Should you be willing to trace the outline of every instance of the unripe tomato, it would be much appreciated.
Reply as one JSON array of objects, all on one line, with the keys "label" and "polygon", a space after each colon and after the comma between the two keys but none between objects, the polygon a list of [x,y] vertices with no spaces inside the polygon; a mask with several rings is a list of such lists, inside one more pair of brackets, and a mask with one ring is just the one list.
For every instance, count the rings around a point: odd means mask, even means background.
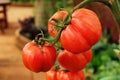
[{"label": "unripe tomato", "polygon": [[[70,51],[74,53],[78,53],[83,52],[90,49],[92,46],[98,42],[101,36],[102,31],[101,29],[101,25],[99,20],[97,16],[93,11],[83,8],[79,9],[73,12],[73,15],[72,13],[70,24],[68,24],[66,28],[62,31],[60,38],[60,40],[59,40],[62,45],[62,47],[69,51]],[[56,12],[55,15],[53,15],[50,19],[48,23],[48,31],[51,36],[55,37],[57,34],[57,28],[55,26],[56,22],[55,22],[51,19],[55,19],[54,18],[58,20],[60,20],[60,17],[62,17],[63,21],[66,15],[67,15],[67,11],[58,11],[60,12]]]},{"label": "unripe tomato", "polygon": [[83,71],[73,72],[65,72],[61,70],[55,70],[57,71],[53,70],[51,70],[47,72],[46,75],[46,80],[84,80],[84,72]]},{"label": "unripe tomato", "polygon": [[56,49],[52,46],[44,46],[40,48],[41,47],[37,46],[35,42],[30,42],[28,43],[24,46],[24,47],[22,51],[22,59],[25,66],[25,67],[34,72],[38,72],[42,71],[45,72],[49,70],[54,64],[56,60]]},{"label": "unripe tomato", "polygon": [[59,53],[58,57],[58,61],[61,66],[66,69],[70,71],[79,71],[83,69],[91,60],[92,58],[92,54],[91,50],[89,50],[85,52],[77,54],[74,54],[66,50],[63,50],[63,51]]}]

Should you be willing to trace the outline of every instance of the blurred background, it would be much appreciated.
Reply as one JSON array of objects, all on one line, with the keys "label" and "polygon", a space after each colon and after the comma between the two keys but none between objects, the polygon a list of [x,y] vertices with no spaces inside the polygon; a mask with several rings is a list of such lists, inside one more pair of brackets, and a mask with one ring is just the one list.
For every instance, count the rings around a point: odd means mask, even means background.
[{"label": "blurred background", "polygon": [[[22,49],[26,43],[33,40],[38,33],[40,33],[41,28],[43,30],[44,34],[47,34],[47,22],[50,17],[57,11],[62,9],[69,10],[83,0],[0,0],[0,80],[45,80],[45,73],[33,73],[25,68],[23,64],[22,65],[21,54]],[[99,16],[102,26],[103,31],[102,36],[100,40],[92,49],[93,53],[93,57],[92,61],[88,64],[84,70],[85,72],[86,80],[120,80],[120,31],[119,33],[120,26],[117,25],[113,16],[109,8],[103,4],[99,3],[92,3],[84,7],[94,11]],[[118,79],[115,78],[117,77]]]}]

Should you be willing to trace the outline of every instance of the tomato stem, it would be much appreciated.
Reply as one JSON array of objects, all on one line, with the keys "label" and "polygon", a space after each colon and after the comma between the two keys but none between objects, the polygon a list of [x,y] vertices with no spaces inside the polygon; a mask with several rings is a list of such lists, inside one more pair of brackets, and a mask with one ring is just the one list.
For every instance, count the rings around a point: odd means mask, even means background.
[{"label": "tomato stem", "polygon": [[54,45],[55,45],[55,44],[59,39],[63,30],[63,28],[61,28],[58,33],[58,34],[54,40],[55,41],[51,44]]},{"label": "tomato stem", "polygon": [[92,2],[100,2],[108,6],[110,6],[109,0],[83,0],[83,1],[74,7],[73,10],[74,11],[77,9],[81,8]]},{"label": "tomato stem", "polygon": [[41,45],[41,47],[44,43],[46,41],[52,44],[49,45],[55,45],[55,42],[56,44],[59,39],[61,35],[61,33],[63,29],[62,27],[59,31],[57,36],[56,37],[56,38],[49,39],[42,37],[38,37],[41,35],[39,34],[37,35],[34,41],[35,41],[37,45]]},{"label": "tomato stem", "polygon": [[64,24],[64,28],[66,28],[67,25],[70,24],[72,12],[69,12],[65,17],[64,22],[63,20]]},{"label": "tomato stem", "polygon": [[59,65],[55,65],[54,68],[55,72],[56,71],[60,69],[60,66]]},{"label": "tomato stem", "polygon": [[43,46],[44,42],[45,41],[41,38],[44,38],[44,35],[42,31],[40,32],[42,33],[37,34],[34,40],[35,43],[36,41],[36,45],[38,45],[39,47],[39,45]]},{"label": "tomato stem", "polygon": [[72,11],[74,12],[75,10],[81,8],[85,6],[89,3],[95,1],[93,0],[83,0],[83,1],[74,7]]},{"label": "tomato stem", "polygon": [[69,72],[70,71],[64,68],[61,68],[59,69],[65,72]]}]

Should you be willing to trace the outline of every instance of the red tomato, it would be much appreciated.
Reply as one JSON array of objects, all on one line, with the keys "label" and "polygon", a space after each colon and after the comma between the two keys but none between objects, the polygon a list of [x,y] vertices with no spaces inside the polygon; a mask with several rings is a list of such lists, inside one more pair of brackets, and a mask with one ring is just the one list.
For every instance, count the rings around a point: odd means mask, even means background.
[{"label": "red tomato", "polygon": [[58,56],[58,61],[60,65],[64,68],[65,68],[70,71],[77,71],[81,70],[90,62],[92,58],[92,54],[91,50],[89,50],[85,52],[77,54],[74,54],[66,50],[63,50]]},{"label": "red tomato", "polygon": [[58,31],[55,27],[54,25],[57,23],[51,19],[61,20],[60,19],[64,20],[65,16],[69,13],[66,11],[59,11],[57,12],[49,19],[48,24],[48,30],[49,34],[53,37],[57,37],[56,36],[58,32]]},{"label": "red tomato", "polygon": [[27,43],[24,47],[22,51],[22,59],[25,66],[26,67],[30,70],[34,72],[38,72],[42,71],[45,72],[49,70],[54,64],[56,60],[56,51],[54,47],[52,46],[44,46],[40,48],[40,47],[35,44],[37,43],[32,42],[28,42],[30,43]]},{"label": "red tomato", "polygon": [[[87,9],[82,8],[80,9],[79,9],[73,12],[72,16],[71,17],[71,21],[69,25],[68,23],[68,26],[62,31],[60,39],[60,43],[62,44],[62,47],[69,51],[73,52],[74,53],[78,53],[83,52],[90,49],[93,45],[97,43],[100,38],[102,32],[101,27],[100,21],[99,20],[96,14],[92,11]],[[48,23],[48,30],[50,35],[54,37],[57,35],[57,28],[55,26],[56,22],[55,22],[50,19]],[[61,16],[62,16],[63,20],[64,18],[67,14],[68,13],[64,11],[60,11],[58,12],[57,12],[50,18],[54,19],[54,18],[58,20],[61,18],[57,18]],[[65,12],[65,14],[64,15],[61,13]]]},{"label": "red tomato", "polygon": [[52,70],[51,70],[47,72],[46,75],[46,80],[84,80],[84,72],[83,71],[73,72],[65,72],[61,70],[56,70],[58,71]]}]

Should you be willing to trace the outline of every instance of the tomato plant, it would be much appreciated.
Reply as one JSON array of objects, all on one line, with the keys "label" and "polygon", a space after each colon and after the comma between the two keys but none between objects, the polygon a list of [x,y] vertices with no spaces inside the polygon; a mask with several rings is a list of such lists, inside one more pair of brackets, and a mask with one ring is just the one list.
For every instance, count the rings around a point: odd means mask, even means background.
[{"label": "tomato plant", "polygon": [[60,65],[64,68],[65,68],[70,71],[77,71],[81,70],[90,62],[92,58],[92,54],[91,50],[89,50],[85,52],[77,54],[74,54],[66,50],[63,50],[58,56],[58,61]]},{"label": "tomato plant", "polygon": [[[118,4],[118,0],[111,0],[113,1],[105,0],[83,0],[83,2],[82,2],[69,11],[65,10],[58,11],[49,19],[48,24],[48,32],[50,35],[49,37],[44,35],[42,31],[41,32],[35,39],[34,42],[30,42],[24,46],[22,53],[22,59],[25,66],[30,70],[36,72],[41,72],[39,71],[46,72],[46,79],[49,80],[84,80],[84,74],[82,70],[83,69],[85,68],[87,64],[91,61],[92,57],[92,53],[91,48],[93,49],[93,45],[95,45],[99,40],[101,36],[102,32],[101,25],[99,20],[96,14],[92,11],[88,9],[82,8],[82,7],[86,6],[86,4],[93,2],[100,2],[108,6],[107,8],[109,7],[115,18],[115,21],[117,21],[117,26],[120,26],[120,20],[119,22],[120,16],[119,14],[120,10]],[[96,57],[93,60],[93,62],[96,62],[97,58],[99,59],[99,57],[101,61],[105,60],[106,61],[110,61],[111,59],[105,55],[104,56],[100,58],[100,56]],[[94,74],[97,70],[96,65],[91,64],[90,67],[93,65],[96,68],[92,71],[90,69],[90,73],[94,71]],[[104,66],[99,66],[100,70],[103,70]],[[101,64],[103,62],[98,61],[97,66]],[[58,53],[56,56],[56,50],[57,49],[57,54]],[[100,50],[96,50],[98,54],[98,52]],[[48,44],[50,45],[46,45],[46,43]],[[55,49],[54,47],[56,47],[57,48]],[[116,52],[119,53],[119,52],[120,51]],[[57,69],[55,69],[56,66]],[[56,59],[57,56],[57,61]],[[109,78],[104,78],[107,79]],[[52,39],[51,37],[52,35]],[[56,60],[56,64],[55,62]]]},{"label": "tomato plant", "polygon": [[27,43],[24,47],[22,51],[22,59],[25,66],[30,70],[36,72],[40,72],[41,71],[45,72],[49,70],[54,64],[56,59],[56,49],[52,46],[44,46],[44,45],[40,48],[41,47],[37,46],[35,42],[31,42]]},{"label": "tomato plant", "polygon": [[[81,8],[82,9],[78,9],[73,12],[71,16],[71,21],[70,19],[69,25],[68,23],[66,27],[62,32],[60,38],[60,42],[62,45],[62,47],[69,51],[76,53],[82,52],[90,49],[93,45],[99,41],[102,31],[101,29],[101,25],[99,20],[96,14],[92,11],[87,9]],[[63,11],[58,11],[60,12],[56,12],[51,18],[53,18],[49,20],[48,25],[48,31],[51,36],[55,37],[57,33],[57,27],[55,27],[55,25],[58,25],[58,27],[63,27],[65,26],[59,25],[60,22],[52,20],[53,19],[60,20],[62,17],[63,23],[64,25],[64,18],[67,14],[67,12]]]},{"label": "tomato plant", "polygon": [[51,70],[47,72],[46,75],[46,80],[84,80],[84,72],[83,71],[73,72],[65,72],[61,70],[55,70],[57,71],[53,70]]}]

